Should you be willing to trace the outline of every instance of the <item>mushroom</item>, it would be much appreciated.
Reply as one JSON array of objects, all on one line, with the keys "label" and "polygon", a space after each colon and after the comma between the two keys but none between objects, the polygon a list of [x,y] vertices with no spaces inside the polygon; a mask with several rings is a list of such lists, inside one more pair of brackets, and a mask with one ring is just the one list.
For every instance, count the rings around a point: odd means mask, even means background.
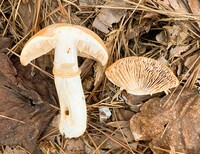
[{"label": "mushroom", "polygon": [[46,27],[30,38],[30,39],[25,45],[21,53],[20,60],[23,65],[27,65],[31,61],[36,58],[45,54],[54,48],[55,49],[54,60],[54,66],[53,71],[55,84],[59,100],[60,106],[60,115],[59,130],[61,134],[68,138],[79,137],[85,132],[87,123],[87,115],[86,104],[80,77],[81,72],[78,66],[77,54],[84,57],[94,59],[98,61],[103,65],[107,64],[108,56],[107,51],[105,46],[103,42],[100,37],[90,30],[84,27],[76,25],[71,25],[62,23],[58,23]]},{"label": "mushroom", "polygon": [[169,89],[178,86],[179,82],[177,78],[169,68],[163,64],[156,60],[150,58],[133,56],[132,57],[128,57],[121,59],[117,61],[107,68],[105,73],[107,77],[111,82],[120,87],[120,90],[125,90],[129,93],[135,95],[152,95],[152,94],[164,91],[167,95]]}]

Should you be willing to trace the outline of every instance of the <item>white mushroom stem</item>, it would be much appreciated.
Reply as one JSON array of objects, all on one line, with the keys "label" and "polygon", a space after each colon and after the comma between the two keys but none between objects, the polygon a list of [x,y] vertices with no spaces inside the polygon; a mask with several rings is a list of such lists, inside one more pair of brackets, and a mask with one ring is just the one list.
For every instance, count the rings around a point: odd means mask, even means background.
[{"label": "white mushroom stem", "polygon": [[86,105],[85,99],[81,82],[80,76],[80,72],[78,67],[77,56],[77,50],[72,36],[71,41],[65,41],[70,39],[64,37],[66,36],[70,36],[66,34],[61,36],[60,36],[56,48],[55,47],[54,67],[55,83],[59,99],[60,105],[60,111],[61,115],[59,125],[59,129],[60,133],[64,135],[68,138],[77,137],[81,136],[85,131],[86,129],[87,116]]},{"label": "white mushroom stem", "polygon": [[80,75],[70,78],[63,78],[55,76],[55,83],[59,99],[60,105],[60,113],[61,115],[59,125],[59,132],[69,138],[82,136],[81,135],[85,132],[86,126],[87,114],[86,110],[86,106],[84,94],[82,89],[81,78],[80,80]]}]

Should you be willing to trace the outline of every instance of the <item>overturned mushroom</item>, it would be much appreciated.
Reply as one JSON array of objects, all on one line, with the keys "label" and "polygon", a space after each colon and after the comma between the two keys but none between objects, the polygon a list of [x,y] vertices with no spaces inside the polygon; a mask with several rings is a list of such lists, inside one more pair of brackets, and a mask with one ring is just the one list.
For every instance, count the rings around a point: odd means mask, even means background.
[{"label": "overturned mushroom", "polygon": [[85,57],[94,59],[100,61],[104,66],[107,62],[108,58],[106,48],[103,42],[95,33],[88,29],[80,26],[70,25],[62,23],[51,25],[43,29],[33,36],[31,38],[25,45],[20,56],[20,60],[23,65],[27,65],[32,60],[47,53],[53,48],[55,48],[53,73],[60,104],[61,116],[59,126],[59,132],[69,138],[78,137],[84,133],[86,128],[87,116],[86,105],[80,77],[80,70],[78,67],[77,55],[83,56]]},{"label": "overturned mushroom", "polygon": [[164,91],[164,92],[168,93],[168,89],[178,86],[179,82],[177,78],[169,68],[160,62],[150,58],[132,56],[134,57],[129,57],[121,59],[117,61],[106,69],[106,75],[109,80],[115,84],[120,87],[120,91],[125,89],[128,93],[135,95],[145,95],[152,94]]}]

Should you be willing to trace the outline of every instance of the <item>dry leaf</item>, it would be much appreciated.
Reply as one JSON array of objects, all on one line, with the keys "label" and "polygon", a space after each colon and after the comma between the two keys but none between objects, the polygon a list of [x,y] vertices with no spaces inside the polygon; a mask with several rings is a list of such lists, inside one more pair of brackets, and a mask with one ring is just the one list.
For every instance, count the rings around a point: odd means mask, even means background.
[{"label": "dry leaf", "polygon": [[[132,131],[133,135],[137,141],[140,140],[144,140],[148,141],[152,140],[151,143],[153,146],[162,148],[163,149],[170,149],[170,145],[174,147],[176,151],[186,153],[199,153],[200,149],[199,143],[200,139],[199,135],[200,133],[200,125],[199,127],[200,121],[199,117],[200,115],[200,96],[196,90],[189,90],[187,89],[182,92],[178,100],[172,109],[172,106],[179,95],[180,89],[174,93],[171,98],[163,109],[164,104],[170,96],[166,96],[162,99],[156,98],[151,99],[144,104],[141,109],[141,112],[133,116],[133,117],[130,121],[130,127]],[[163,152],[158,150],[157,153],[160,154]]]},{"label": "dry leaf", "polygon": [[[128,25],[126,33],[126,38],[129,42],[129,40],[142,35],[149,32],[154,20],[158,19],[158,15],[157,13],[147,12],[148,13],[144,13],[141,15],[140,16],[138,20],[136,16],[134,19],[130,19],[129,23],[129,27]],[[135,20],[134,22],[135,18],[137,19],[136,22]]]},{"label": "dry leaf", "polygon": [[[100,12],[95,19],[92,25],[92,26],[105,33],[109,33],[108,27],[109,28],[111,28],[113,23],[118,23],[122,17],[126,12],[126,10],[116,9],[108,9],[104,8],[100,10]],[[113,6],[114,7],[122,5],[123,3],[125,3],[120,0],[112,0],[108,2],[103,6],[111,6],[109,7]]]},{"label": "dry leaf", "polygon": [[[32,153],[35,149],[36,143],[38,140],[41,134],[44,130],[51,119],[55,114],[55,110],[54,110],[48,105],[46,103],[37,105],[31,105],[31,100],[28,100],[27,98],[17,91],[2,86],[0,89],[0,93],[1,95],[2,101],[0,102],[1,108],[0,112],[2,116],[5,116],[9,118],[1,117],[0,116],[1,121],[0,126],[1,131],[0,134],[0,144],[3,145],[10,145],[12,146],[19,145],[26,148],[28,151]],[[34,126],[35,127],[30,127],[30,126]]]},{"label": "dry leaf", "polygon": [[106,124],[110,126],[111,126],[115,128],[128,128],[129,126],[129,121],[113,121],[115,122],[110,122]]},{"label": "dry leaf", "polygon": [[148,13],[144,14],[143,18],[152,19],[158,19],[158,13],[152,12],[146,12]]},{"label": "dry leaf", "polygon": [[94,78],[95,82],[94,80],[94,86],[101,80],[104,75],[105,67],[103,66],[102,65],[100,62],[96,62],[94,66],[94,73],[95,71],[94,75],[95,79]]},{"label": "dry leaf", "polygon": [[6,48],[10,48],[12,43],[12,39],[7,37],[0,37],[0,53],[5,52],[3,53],[7,52]]},{"label": "dry leaf", "polygon": [[155,96],[156,95],[158,94],[151,95],[153,96],[148,95],[140,96],[128,94],[126,91],[122,91],[122,96],[125,101],[125,103],[129,105],[130,109],[134,112],[139,112],[140,108],[143,104],[143,102]]},{"label": "dry leaf", "polygon": [[186,62],[185,60],[184,64],[188,69],[191,68],[191,67],[197,58],[198,58],[199,54],[194,54],[194,55],[187,57]]},{"label": "dry leaf", "polygon": [[36,65],[40,67],[42,70],[46,70],[48,68],[53,68],[53,55],[49,54],[44,55],[46,56],[42,56],[34,60]]},{"label": "dry leaf", "polygon": [[193,81],[195,80],[196,85],[198,86],[196,87],[200,89],[199,86],[200,88],[200,59],[198,59],[200,55],[199,53],[197,53],[189,57],[187,57],[186,62],[185,60],[184,64],[189,70],[190,68],[190,72],[189,72],[187,77],[186,78],[186,79],[190,77],[191,77],[192,74],[194,76],[193,79],[194,77]]},{"label": "dry leaf", "polygon": [[123,119],[129,121],[134,114],[134,112],[132,111],[121,108],[120,110],[119,108],[119,113],[120,113]]},{"label": "dry leaf", "polygon": [[159,61],[164,64],[164,65],[169,66],[169,61],[165,59],[165,57],[164,56],[160,56],[158,59],[158,61]]},{"label": "dry leaf", "polygon": [[[113,142],[115,141],[108,139],[108,141],[106,136],[97,136],[97,135],[93,137],[93,139],[97,146],[100,144],[102,149],[107,149],[107,151],[110,150],[117,150],[117,151],[123,147],[121,146],[122,145],[115,143],[119,141]],[[130,143],[135,143],[134,140],[134,139],[130,130],[129,125],[125,125],[127,126],[120,129],[116,130],[118,131],[113,132],[112,136],[114,139],[122,141],[126,143],[126,142]],[[105,143],[102,146],[101,144],[104,142]],[[114,124],[114,122],[113,121],[113,124],[116,125],[118,124]],[[117,128],[119,128],[118,126]],[[123,132],[123,136],[122,134]],[[103,141],[107,141],[105,142]],[[132,144],[134,145],[136,144]]]},{"label": "dry leaf", "polygon": [[11,61],[9,59],[6,54],[2,53],[0,53],[0,59],[1,63],[0,68],[0,85],[7,85],[5,86],[13,85],[17,83],[17,79],[15,77],[17,74],[17,72]]},{"label": "dry leaf", "polygon": [[31,30],[33,22],[34,16],[34,5],[32,1],[28,1],[30,2],[25,4],[21,3],[20,2],[18,13],[19,13],[19,17],[20,21],[21,21],[23,34],[24,36]]},{"label": "dry leaf", "polygon": [[90,76],[89,75],[86,79],[85,78],[82,84],[82,85],[84,89],[84,90],[89,91],[91,91],[94,86],[94,78]]},{"label": "dry leaf", "polygon": [[70,139],[66,141],[66,147],[64,151],[68,154],[73,154],[71,153],[76,154],[85,152],[85,145],[84,141],[80,138],[76,138],[78,139]]},{"label": "dry leaf", "polygon": [[[167,0],[156,0],[156,4],[157,3],[159,8],[162,9],[164,8],[170,10],[171,9],[170,4],[171,3]],[[148,2],[152,3],[152,0],[146,0],[146,2]]]},{"label": "dry leaf", "polygon": [[177,25],[173,25],[175,26],[166,26],[162,27],[165,29],[167,35],[168,43],[168,48],[172,46],[170,45],[183,45],[183,41],[185,41],[188,36],[187,32],[181,27]]},{"label": "dry leaf", "polygon": [[[106,154],[108,150],[104,150],[102,147],[97,149],[91,146],[86,144],[85,147],[85,149],[84,154],[94,154],[92,153],[97,154],[95,153],[102,154]],[[101,135],[100,137],[96,135],[96,136],[93,137],[94,142],[97,146],[98,145],[101,143],[103,143],[98,141],[101,141],[99,140],[103,138]],[[106,140],[106,138],[104,135],[104,140]]]},{"label": "dry leaf", "polygon": [[164,31],[160,32],[156,37],[156,40],[160,43],[168,47],[166,48],[168,49],[173,45],[185,45],[184,42],[187,38],[188,37],[187,30],[183,28],[182,27],[177,25],[172,25],[174,26],[164,26]]},{"label": "dry leaf", "polygon": [[[125,127],[120,129],[112,136],[122,141],[126,141],[125,140],[129,143],[133,142],[134,144],[134,139],[132,135],[132,133],[129,127]],[[111,140],[108,140],[103,146],[104,148],[113,149],[121,148],[122,147],[118,144],[117,144]]]},{"label": "dry leaf", "polygon": [[138,36],[139,36],[140,32],[139,26],[133,26],[133,28],[128,28],[126,32],[126,37],[127,41],[128,41]]},{"label": "dry leaf", "polygon": [[157,42],[163,45],[167,46],[168,42],[167,44],[167,37],[165,32],[163,31],[161,32],[160,33],[156,35],[156,38]]},{"label": "dry leaf", "polygon": [[[17,72],[7,56],[1,52],[0,56],[1,62],[0,68],[1,66],[0,73],[0,99],[1,97],[0,106],[1,106],[0,111],[0,117],[1,121],[0,126],[0,145],[8,145],[13,146],[18,145],[24,147],[31,153],[35,150],[36,143],[49,122],[55,114],[57,112],[53,108],[48,105],[47,101],[43,100],[44,93],[40,95],[32,89],[26,89],[26,82],[22,82],[22,81],[19,77],[19,73],[16,79]],[[45,83],[44,78],[39,85],[44,87]],[[37,84],[33,85],[33,83],[29,82],[29,86],[36,87]],[[48,95],[48,101],[53,101]],[[26,71],[25,76],[31,71]],[[35,127],[29,127],[33,125]],[[30,80],[33,81],[35,80]]]},{"label": "dry leaf", "polygon": [[183,2],[184,1],[178,0],[168,0],[173,9],[177,12],[187,13],[188,11],[186,7]]},{"label": "dry leaf", "polygon": [[[181,76],[182,70],[183,72],[183,67],[181,63],[180,62],[177,66],[177,71],[176,72],[177,76]],[[182,79],[183,79],[183,78],[182,77]]]},{"label": "dry leaf", "polygon": [[190,45],[181,45],[183,46],[179,45],[181,46],[177,46],[173,48],[171,48],[170,53],[170,58],[179,57],[182,53],[187,51],[190,47]]},{"label": "dry leaf", "polygon": [[12,148],[8,146],[6,146],[5,149],[4,149],[2,154],[26,154],[28,153],[24,150],[16,148]]},{"label": "dry leaf", "polygon": [[[190,7],[190,8],[193,13],[193,14],[198,15],[200,15],[200,1],[198,0],[188,0],[188,4]],[[200,29],[200,21],[196,22],[198,23]]]}]

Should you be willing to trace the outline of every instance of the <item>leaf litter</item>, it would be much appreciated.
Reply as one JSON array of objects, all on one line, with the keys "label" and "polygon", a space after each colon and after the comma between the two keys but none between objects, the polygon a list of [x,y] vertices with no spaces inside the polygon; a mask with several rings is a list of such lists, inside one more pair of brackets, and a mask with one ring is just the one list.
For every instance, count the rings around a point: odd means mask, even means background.
[{"label": "leaf litter", "polygon": [[[170,147],[174,147],[177,152],[188,153],[198,153],[199,149],[200,149],[199,144],[199,132],[198,121],[199,113],[200,98],[197,90],[193,90],[185,89],[181,94],[179,99],[174,107],[172,107],[175,99],[178,97],[179,91],[176,91],[170,99],[165,107],[163,107],[169,96],[166,96],[161,99],[157,98],[153,98],[147,101],[141,108],[141,112],[133,116],[130,122],[130,127],[132,131],[134,137],[136,141],[143,140],[150,141],[151,147],[155,150],[157,150],[156,147],[159,147],[170,151]],[[165,151],[158,150],[157,153],[161,153]]]},{"label": "leaf litter", "polygon": [[[1,99],[0,103],[1,105],[0,116],[1,120],[0,127],[1,130],[0,135],[0,145],[20,146],[26,149],[30,152],[34,152],[36,147],[36,143],[46,126],[50,121],[56,113],[57,111],[49,105],[48,106],[49,98],[47,102],[42,96],[38,94],[38,93],[36,88],[37,84],[33,85],[33,83],[27,82],[21,78],[13,64],[5,53],[0,53],[1,64],[1,68],[0,75],[1,73],[0,82],[1,83],[0,90]],[[37,79],[32,78],[32,81]],[[47,118],[41,118],[45,116]],[[29,127],[33,125],[35,127]]]},{"label": "leaf litter", "polygon": [[[1,110],[0,118],[1,122],[0,142],[2,146],[0,152],[1,153],[105,153],[198,153],[199,147],[199,132],[198,114],[200,83],[200,52],[199,37],[200,19],[199,15],[200,5],[198,0],[163,0],[152,1],[150,0],[102,0],[98,1],[94,0],[56,0],[46,1],[22,0],[18,2],[4,0],[0,2],[0,56],[1,64],[0,68]],[[105,78],[104,72],[106,68],[102,68],[99,64],[87,59],[79,58],[79,63],[82,73],[81,75],[88,108],[88,126],[87,131],[84,135],[77,139],[66,139],[59,134],[56,123],[59,112],[58,100],[52,78],[53,55],[53,51],[48,55],[39,58],[33,62],[31,66],[24,67],[20,65],[19,60],[16,54],[20,54],[25,42],[40,29],[46,26],[58,22],[62,22],[81,25],[87,27],[97,33],[104,41],[107,47],[109,56],[109,61],[108,66],[117,60],[124,57],[131,56],[141,56],[150,57],[159,60],[170,67],[180,80],[180,87],[167,96],[163,93],[156,94],[151,96],[137,96],[129,95],[124,90],[121,94],[117,95],[119,89]],[[100,108],[105,108],[112,114],[101,122],[100,115]],[[36,69],[38,65],[40,69]],[[165,107],[161,106],[165,103]]]}]

